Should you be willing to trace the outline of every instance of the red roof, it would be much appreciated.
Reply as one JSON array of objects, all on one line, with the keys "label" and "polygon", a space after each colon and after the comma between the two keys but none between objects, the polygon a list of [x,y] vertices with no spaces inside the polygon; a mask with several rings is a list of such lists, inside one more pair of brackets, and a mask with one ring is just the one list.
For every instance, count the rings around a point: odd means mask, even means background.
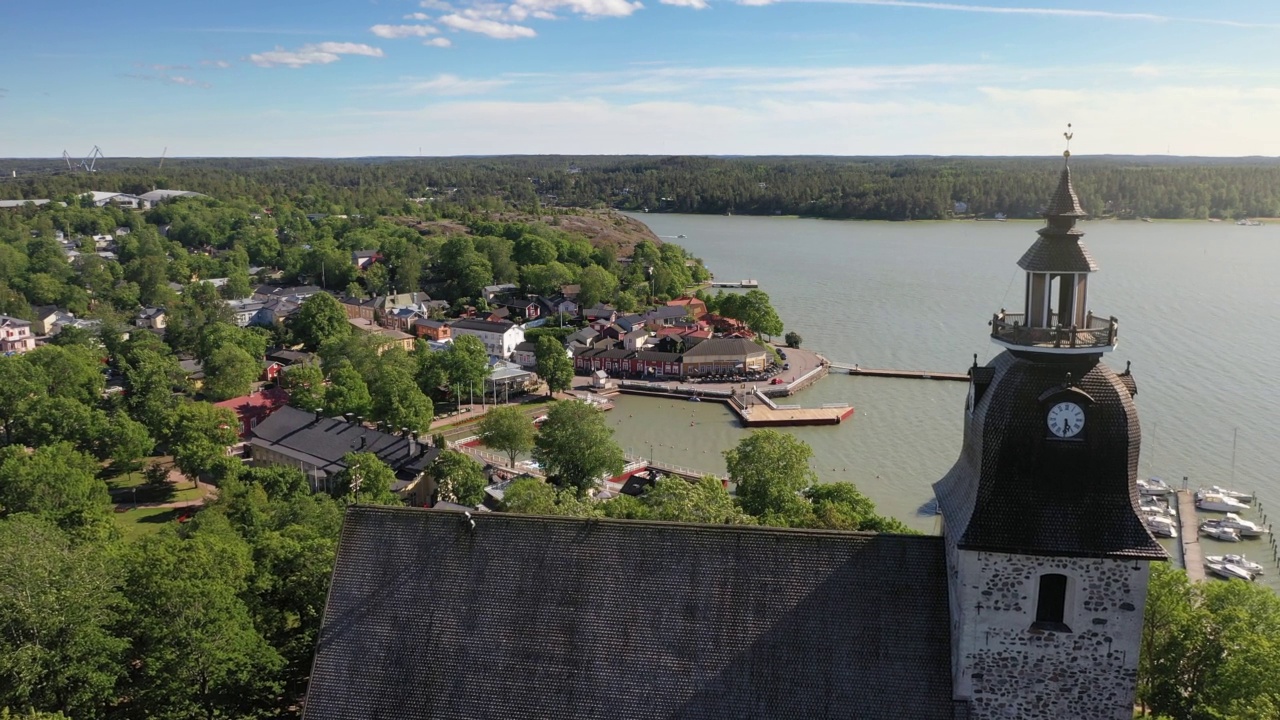
[{"label": "red roof", "polygon": [[215,403],[216,406],[232,409],[236,414],[241,423],[243,432],[247,432],[255,423],[250,421],[261,421],[286,404],[289,396],[283,389],[273,388],[267,390]]}]

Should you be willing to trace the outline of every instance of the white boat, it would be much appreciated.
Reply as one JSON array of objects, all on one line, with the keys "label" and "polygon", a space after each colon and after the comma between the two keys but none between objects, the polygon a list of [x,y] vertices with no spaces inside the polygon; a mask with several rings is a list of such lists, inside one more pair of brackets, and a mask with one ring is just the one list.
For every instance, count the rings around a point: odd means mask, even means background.
[{"label": "white boat", "polygon": [[1199,493],[1196,502],[1197,508],[1204,511],[1225,512],[1238,512],[1250,509],[1248,505],[1232,497],[1210,492]]},{"label": "white boat", "polygon": [[1244,555],[1234,554],[1229,554],[1220,556],[1205,556],[1206,563],[1229,564],[1245,569],[1256,576],[1263,573],[1265,569],[1263,565],[1249,560]]},{"label": "white boat", "polygon": [[1200,527],[1200,532],[1209,537],[1220,541],[1229,542],[1240,542],[1241,538],[1239,534],[1235,529],[1216,526],[1216,525],[1205,524]]},{"label": "white boat", "polygon": [[1267,533],[1268,529],[1250,520],[1245,520],[1235,513],[1227,513],[1224,518],[1205,521],[1205,524],[1220,527],[1230,528],[1235,530],[1243,537],[1258,537]]},{"label": "white boat", "polygon": [[1225,579],[1239,579],[1247,581],[1253,581],[1253,574],[1247,570],[1238,566],[1227,563],[1207,563],[1206,565],[1210,572]]},{"label": "white boat", "polygon": [[1247,504],[1253,502],[1254,498],[1253,494],[1228,489],[1213,485],[1206,489],[1204,488],[1199,489],[1196,494],[1197,498],[1204,494],[1215,494],[1225,496]]},{"label": "white boat", "polygon": [[1152,534],[1158,537],[1174,538],[1178,537],[1177,527],[1175,522],[1171,518],[1161,515],[1149,515],[1144,515],[1144,522]]},{"label": "white boat", "polygon": [[1162,479],[1158,477],[1153,477],[1146,479],[1137,479],[1138,492],[1143,495],[1165,495],[1173,492],[1172,488]]},{"label": "white boat", "polygon": [[1145,502],[1139,506],[1139,510],[1142,514],[1163,516],[1172,518],[1177,516],[1177,512],[1174,507],[1161,505],[1149,502]]}]

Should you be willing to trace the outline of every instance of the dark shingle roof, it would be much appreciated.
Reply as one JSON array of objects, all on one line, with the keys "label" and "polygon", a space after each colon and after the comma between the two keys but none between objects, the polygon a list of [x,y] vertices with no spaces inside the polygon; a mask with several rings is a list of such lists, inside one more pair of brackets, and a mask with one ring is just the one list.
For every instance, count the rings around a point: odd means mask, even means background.
[{"label": "dark shingle roof", "polygon": [[317,419],[315,414],[286,405],[257,425],[252,432],[251,445],[262,446],[290,456],[299,457],[329,473],[335,473],[345,468],[342,458],[349,452],[372,452],[401,475],[416,475],[426,468],[440,452],[437,448],[418,444],[416,453],[411,453],[409,440],[402,436],[384,433],[338,417],[322,417]]},{"label": "dark shingle roof", "polygon": [[684,354],[685,359],[710,356],[733,355],[752,356],[766,353],[765,349],[752,341],[742,338],[709,338],[690,347]]},{"label": "dark shingle roof", "polygon": [[503,334],[515,324],[507,321],[501,321],[493,322],[485,320],[475,319],[461,319],[452,323],[451,327],[455,329],[472,330],[498,333]]},{"label": "dark shingle roof", "polygon": [[1069,216],[1084,217],[1088,214],[1083,210],[1077,195],[1073,188],[1069,166],[1064,166],[1059,178],[1059,182],[1044,213],[1046,217],[1065,217]]},{"label": "dark shingle roof", "polygon": [[1041,231],[1042,235],[1024,254],[1018,261],[1018,266],[1029,272],[1097,272],[1098,265],[1080,240],[1081,233],[1066,236],[1046,235]]},{"label": "dark shingle roof", "polygon": [[858,718],[862,720],[952,718],[948,604],[941,538],[475,513],[473,530],[459,513],[356,505],[347,512],[305,707],[306,720],[364,720],[368,718],[562,718],[587,719]]},{"label": "dark shingle roof", "polygon": [[[1076,356],[1055,362],[1037,362],[1005,351],[990,362],[995,372],[994,383],[977,404],[965,428],[964,446],[955,465],[934,487],[946,524],[957,534],[962,549],[1055,556],[1164,559],[1167,555],[1146,529],[1139,516],[1136,477],[1141,433],[1133,400],[1124,382],[1096,356]],[[1067,373],[1077,379],[1074,385],[1094,400],[1080,441],[1046,440],[1044,397],[1063,385]]]}]

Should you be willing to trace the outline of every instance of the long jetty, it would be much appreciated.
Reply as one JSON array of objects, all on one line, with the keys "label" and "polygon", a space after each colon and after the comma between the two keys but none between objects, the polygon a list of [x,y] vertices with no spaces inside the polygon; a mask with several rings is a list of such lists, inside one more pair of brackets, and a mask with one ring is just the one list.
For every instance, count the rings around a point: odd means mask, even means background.
[{"label": "long jetty", "polygon": [[845,370],[848,374],[856,376],[934,380],[967,382],[970,378],[967,373],[938,372],[936,371],[864,368],[859,365],[831,362],[830,367]]},{"label": "long jetty", "polygon": [[1206,578],[1203,550],[1200,541],[1197,512],[1193,492],[1186,489],[1174,491],[1178,508],[1178,517],[1180,525],[1179,540],[1181,546],[1183,566],[1189,579],[1194,582],[1202,582]]}]

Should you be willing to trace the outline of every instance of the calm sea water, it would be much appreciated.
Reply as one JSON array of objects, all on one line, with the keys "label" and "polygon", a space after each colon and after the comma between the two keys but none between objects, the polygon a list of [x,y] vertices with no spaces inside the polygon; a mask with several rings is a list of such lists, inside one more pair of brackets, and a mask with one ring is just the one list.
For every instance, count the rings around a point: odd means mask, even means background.
[{"label": "calm sea water", "polygon": [[[1274,375],[1280,350],[1280,224],[1241,228],[1227,222],[1084,222],[1085,242],[1102,269],[1090,278],[1091,310],[1120,319],[1120,344],[1105,360],[1119,371],[1130,361],[1140,389],[1137,398],[1144,434],[1139,473],[1179,483],[1185,475],[1191,486],[1222,484],[1259,492],[1265,507],[1280,510],[1280,388]],[[703,259],[720,280],[757,278],[788,327],[802,335],[805,346],[838,361],[876,367],[963,372],[976,356],[984,363],[999,351],[987,338],[987,322],[998,309],[1021,307],[1024,275],[1015,262],[1035,239],[1036,222],[954,222],[892,223],[771,218],[644,214],[636,216],[660,236],[670,237]],[[887,513],[926,531],[936,528],[936,519],[916,512],[959,453],[966,385],[952,382],[862,378],[834,375],[795,397],[798,403],[850,402],[858,409],[853,421],[839,426],[793,430],[814,448],[815,466],[824,481],[853,481]],[[724,471],[722,454],[747,432],[720,406],[626,397],[612,417],[620,441],[634,452],[710,471]],[[1245,550],[1261,557],[1266,543],[1247,543]]]}]

